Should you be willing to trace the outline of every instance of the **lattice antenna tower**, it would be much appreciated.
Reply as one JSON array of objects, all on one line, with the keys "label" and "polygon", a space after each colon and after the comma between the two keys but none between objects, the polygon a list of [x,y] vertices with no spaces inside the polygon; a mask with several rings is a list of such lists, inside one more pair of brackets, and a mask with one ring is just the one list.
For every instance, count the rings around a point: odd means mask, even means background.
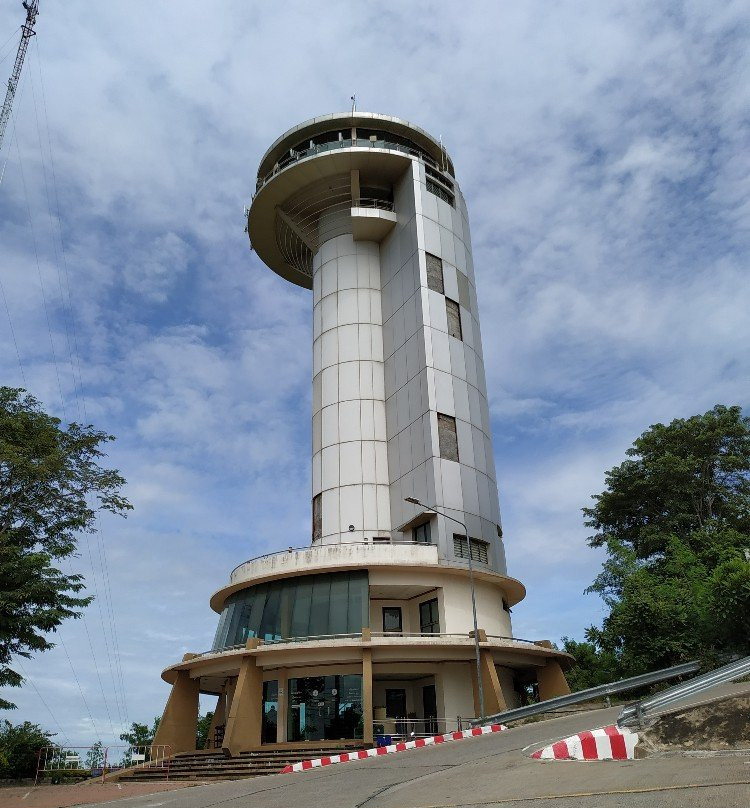
[{"label": "lattice antenna tower", "polygon": [[9,79],[5,98],[0,116],[0,150],[1,150],[9,118],[12,110],[12,106],[19,82],[24,61],[29,41],[35,34],[34,27],[38,13],[38,0],[23,0],[22,4],[26,11],[26,18],[22,28],[21,40],[19,44],[12,73]]}]

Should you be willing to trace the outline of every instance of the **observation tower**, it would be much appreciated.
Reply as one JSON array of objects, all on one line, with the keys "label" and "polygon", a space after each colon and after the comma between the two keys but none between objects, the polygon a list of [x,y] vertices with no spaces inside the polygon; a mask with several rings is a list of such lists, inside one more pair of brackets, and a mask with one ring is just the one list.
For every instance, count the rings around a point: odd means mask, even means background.
[{"label": "observation tower", "polygon": [[[312,290],[312,474],[310,547],[286,550],[241,563],[209,603],[220,616],[213,649],[168,667],[161,676],[173,686],[155,742],[170,744],[176,752],[194,748],[198,693],[216,694],[217,704],[207,744],[233,755],[267,745],[372,744],[376,735],[417,736],[452,730],[476,717],[520,705],[534,688],[542,700],[569,692],[563,671],[573,660],[547,642],[513,639],[510,611],[526,595],[522,583],[507,575],[491,434],[468,215],[449,155],[438,141],[417,126],[390,116],[358,112],[318,117],[294,127],[275,140],[261,160],[246,228],[259,259],[285,280]],[[289,537],[284,545],[301,544],[300,537]]]}]

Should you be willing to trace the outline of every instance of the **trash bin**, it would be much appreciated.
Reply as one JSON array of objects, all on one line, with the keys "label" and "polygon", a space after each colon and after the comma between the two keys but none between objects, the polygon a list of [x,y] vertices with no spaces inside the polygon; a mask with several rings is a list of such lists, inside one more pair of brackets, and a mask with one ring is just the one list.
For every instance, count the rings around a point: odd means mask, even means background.
[{"label": "trash bin", "polygon": [[376,747],[383,747],[388,746],[392,744],[392,736],[390,735],[380,734],[376,736]]}]

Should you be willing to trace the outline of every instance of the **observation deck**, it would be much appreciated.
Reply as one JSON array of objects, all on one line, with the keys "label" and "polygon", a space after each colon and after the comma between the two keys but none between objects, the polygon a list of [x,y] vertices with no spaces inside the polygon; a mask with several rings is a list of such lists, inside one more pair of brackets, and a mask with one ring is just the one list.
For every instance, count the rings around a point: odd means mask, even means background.
[{"label": "observation deck", "polygon": [[434,192],[446,200],[455,198],[456,188],[453,178],[453,164],[441,144],[417,126],[397,118],[369,113],[342,113],[315,118],[289,130],[272,145],[262,159],[257,177],[255,194],[248,212],[247,230],[253,247],[265,264],[287,280],[306,288],[312,288],[312,258],[322,242],[345,232],[351,233],[356,240],[382,240],[397,222],[398,214],[393,205],[392,187],[414,159],[423,163]]}]

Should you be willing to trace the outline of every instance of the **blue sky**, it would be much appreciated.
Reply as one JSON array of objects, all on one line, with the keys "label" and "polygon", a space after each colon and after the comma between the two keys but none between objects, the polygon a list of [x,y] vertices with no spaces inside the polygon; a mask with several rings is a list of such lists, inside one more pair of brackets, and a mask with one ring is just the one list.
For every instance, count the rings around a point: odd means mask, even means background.
[{"label": "blue sky", "polygon": [[[588,548],[580,511],[636,436],[650,424],[705,411],[717,403],[747,405],[750,374],[747,270],[750,238],[749,11],[745,2],[378,3],[231,2],[43,1],[14,115],[0,158],[8,163],[0,191],[0,269],[10,320],[0,299],[0,383],[25,386],[62,418],[87,419],[118,436],[108,459],[125,474],[134,511],[126,521],[102,517],[99,538],[85,538],[74,563],[100,597],[81,620],[63,624],[57,649],[22,664],[33,684],[8,694],[20,706],[9,718],[40,722],[71,743],[113,738],[126,721],[151,721],[169,694],[158,673],[184,653],[209,648],[217,620],[206,602],[236,564],[265,551],[309,541],[311,293],[291,286],[260,265],[242,230],[261,153],[284,129],[315,115],[347,109],[355,91],[360,109],[405,117],[444,139],[469,207],[509,572],[527,585],[528,597],[512,614],[516,636],[558,640],[602,619],[601,604],[582,592],[596,574],[602,556]],[[20,3],[5,2],[0,10],[1,72],[9,75],[22,14]]]}]

